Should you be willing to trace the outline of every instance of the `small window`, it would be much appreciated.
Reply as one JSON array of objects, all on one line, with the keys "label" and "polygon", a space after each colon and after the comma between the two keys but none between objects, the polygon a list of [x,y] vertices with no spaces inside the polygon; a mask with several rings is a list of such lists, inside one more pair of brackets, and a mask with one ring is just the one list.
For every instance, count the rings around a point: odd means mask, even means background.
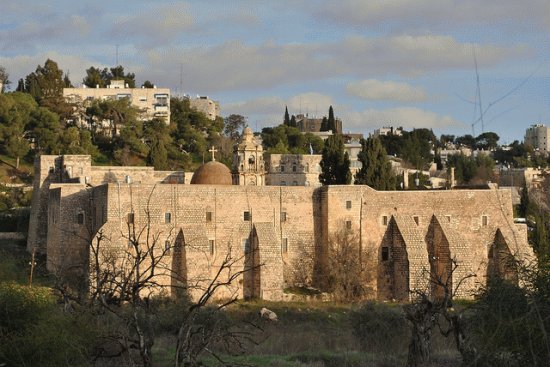
[{"label": "small window", "polygon": [[350,221],[346,221],[346,227],[347,229],[351,229],[352,227],[352,222]]},{"label": "small window", "polygon": [[488,224],[488,217],[487,215],[483,215],[482,218],[482,226],[487,226]]},{"label": "small window", "polygon": [[413,216],[413,220],[415,221],[416,225],[419,225],[419,216]]},{"label": "small window", "polygon": [[449,215],[444,216],[446,217],[448,223],[449,222],[450,224],[451,220],[451,216]]},{"label": "small window", "polygon": [[282,252],[283,254],[287,254],[288,252],[288,238],[283,238],[282,241]]},{"label": "small window", "polygon": [[280,186],[286,186],[286,182],[285,181],[281,181],[280,184]]},{"label": "small window", "polygon": [[211,255],[214,255],[215,253],[215,241],[212,239],[208,241],[209,243],[209,250]]},{"label": "small window", "polygon": [[384,226],[388,225],[388,216],[383,216],[382,218],[382,222]]},{"label": "small window", "polygon": [[248,253],[250,250],[250,242],[249,238],[246,238],[242,240],[243,250],[244,253]]},{"label": "small window", "polygon": [[280,218],[281,222],[286,222],[286,212],[281,212]]},{"label": "small window", "polygon": [[296,165],[293,165],[292,167],[292,171],[295,172],[296,172],[297,168]]},{"label": "small window", "polygon": [[280,172],[285,172],[285,167],[286,166],[282,165],[280,167]]},{"label": "small window", "polygon": [[77,224],[81,225],[84,224],[84,218],[85,220],[84,214],[83,212],[79,212],[77,215]]},{"label": "small window", "polygon": [[382,261],[388,261],[389,259],[389,248],[387,247],[382,247],[381,255],[382,259]]},{"label": "small window", "polygon": [[212,222],[212,212],[208,211],[207,213],[206,211],[206,222]]},{"label": "small window", "polygon": [[166,240],[165,243],[165,253],[168,254],[170,253],[171,249],[171,245],[170,241]]},{"label": "small window", "polygon": [[346,201],[346,209],[351,209],[352,207],[352,202],[350,201]]},{"label": "small window", "polygon": [[167,212],[165,214],[165,223],[167,224],[171,223],[171,213]]},{"label": "small window", "polygon": [[127,223],[130,224],[134,224],[134,213],[128,213],[127,218]]},{"label": "small window", "polygon": [[243,214],[243,217],[244,221],[250,221],[251,219],[251,215],[249,211],[245,211]]}]

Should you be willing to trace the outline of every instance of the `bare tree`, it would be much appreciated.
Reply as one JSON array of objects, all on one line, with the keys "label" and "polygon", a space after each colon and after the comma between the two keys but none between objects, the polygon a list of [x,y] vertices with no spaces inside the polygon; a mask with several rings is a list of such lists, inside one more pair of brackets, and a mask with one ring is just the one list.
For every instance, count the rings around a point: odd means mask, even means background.
[{"label": "bare tree", "polygon": [[[409,304],[403,306],[406,319],[411,323],[411,337],[408,354],[407,367],[426,366],[430,360],[431,354],[431,338],[433,330],[436,326],[445,337],[453,333],[458,350],[463,356],[472,351],[464,332],[461,322],[461,314],[454,312],[451,308],[453,298],[464,281],[477,275],[473,274],[467,275],[460,279],[453,290],[452,278],[458,266],[457,260],[453,259],[450,271],[442,275],[432,271],[424,271],[428,274],[429,280],[428,289],[413,291],[413,301]],[[435,296],[429,291],[439,287],[443,292],[437,292]]]},{"label": "bare tree", "polygon": [[370,263],[372,256],[371,251],[367,248],[362,248],[359,236],[353,229],[349,228],[344,224],[341,229],[332,235],[329,240],[329,247],[327,285],[329,290],[337,300],[346,301],[362,299],[372,295],[372,290],[367,286],[372,282],[375,277],[374,265]]}]

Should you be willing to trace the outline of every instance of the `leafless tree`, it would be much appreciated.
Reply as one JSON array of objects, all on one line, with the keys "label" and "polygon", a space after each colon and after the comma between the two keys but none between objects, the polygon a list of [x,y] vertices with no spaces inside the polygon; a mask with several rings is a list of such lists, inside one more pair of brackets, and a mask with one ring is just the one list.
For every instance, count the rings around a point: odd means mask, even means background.
[{"label": "leafless tree", "polygon": [[[461,320],[461,314],[454,311],[451,307],[453,298],[464,281],[476,275],[471,273],[460,279],[453,290],[452,278],[458,266],[457,260],[453,259],[450,271],[443,276],[432,271],[426,271],[429,280],[428,289],[413,291],[413,302],[404,306],[405,317],[411,323],[411,337],[408,354],[407,367],[415,367],[428,365],[431,355],[431,343],[432,331],[436,326],[445,337],[453,333],[458,350],[463,356],[474,351],[465,336]],[[429,291],[441,287],[442,292],[438,292],[435,296]]]},{"label": "leafless tree", "polygon": [[372,263],[369,262],[373,257],[370,250],[362,248],[358,234],[353,230],[343,225],[340,230],[335,233],[331,236],[329,241],[328,272],[328,288],[336,299],[342,301],[358,300],[370,296],[372,291],[368,286],[373,280],[375,276],[375,269]]}]

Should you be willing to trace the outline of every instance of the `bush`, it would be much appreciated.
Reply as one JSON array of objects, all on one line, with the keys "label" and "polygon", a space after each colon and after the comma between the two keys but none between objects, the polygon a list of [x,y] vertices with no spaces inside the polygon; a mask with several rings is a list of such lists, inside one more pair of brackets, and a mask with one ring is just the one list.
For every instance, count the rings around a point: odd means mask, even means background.
[{"label": "bush", "polygon": [[369,352],[392,352],[396,353],[406,351],[408,340],[406,336],[409,332],[405,318],[401,308],[381,303],[373,302],[368,302],[359,309],[353,312],[351,316],[354,330],[354,334],[358,339],[363,349]]}]

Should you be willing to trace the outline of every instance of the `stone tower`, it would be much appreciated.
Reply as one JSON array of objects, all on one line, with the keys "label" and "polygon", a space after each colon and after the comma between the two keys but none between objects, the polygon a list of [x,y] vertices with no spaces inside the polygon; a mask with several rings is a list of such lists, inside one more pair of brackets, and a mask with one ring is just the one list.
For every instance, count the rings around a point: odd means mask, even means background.
[{"label": "stone tower", "polygon": [[247,127],[244,129],[242,138],[240,143],[235,146],[233,156],[233,165],[232,169],[234,185],[248,185],[265,186],[265,166],[263,156],[263,148],[261,144],[257,142],[251,129]]}]

